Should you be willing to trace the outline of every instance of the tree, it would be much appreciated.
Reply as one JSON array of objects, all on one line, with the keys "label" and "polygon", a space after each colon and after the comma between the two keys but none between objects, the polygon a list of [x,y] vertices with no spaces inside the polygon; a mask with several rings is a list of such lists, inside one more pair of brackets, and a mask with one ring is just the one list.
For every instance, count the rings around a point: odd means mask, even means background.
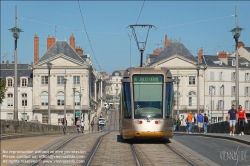
[{"label": "tree", "polygon": [[7,89],[6,88],[6,79],[0,79],[0,104],[2,104],[3,100],[5,97],[5,93]]}]

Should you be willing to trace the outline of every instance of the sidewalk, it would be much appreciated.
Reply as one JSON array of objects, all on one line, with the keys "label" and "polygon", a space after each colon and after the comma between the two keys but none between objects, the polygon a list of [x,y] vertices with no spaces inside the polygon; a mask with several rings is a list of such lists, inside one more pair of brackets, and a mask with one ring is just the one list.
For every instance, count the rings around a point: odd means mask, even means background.
[{"label": "sidewalk", "polygon": [[230,136],[229,133],[224,133],[226,134],[222,133],[194,133],[188,134],[185,132],[174,132],[174,135],[181,135],[196,136],[202,136],[215,138],[219,138],[226,139],[239,142],[245,144],[250,145],[250,135],[247,135],[239,136],[239,134],[235,134],[235,136]]}]

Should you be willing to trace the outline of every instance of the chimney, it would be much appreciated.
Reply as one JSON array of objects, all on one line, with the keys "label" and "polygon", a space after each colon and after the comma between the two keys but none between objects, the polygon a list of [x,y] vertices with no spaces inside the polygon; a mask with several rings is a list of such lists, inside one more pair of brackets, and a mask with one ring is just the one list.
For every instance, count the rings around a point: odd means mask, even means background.
[{"label": "chimney", "polygon": [[81,47],[76,47],[75,49],[77,53],[79,56],[83,55],[84,52]]},{"label": "chimney", "polygon": [[164,48],[171,42],[168,40],[168,36],[166,34],[165,37]]},{"label": "chimney", "polygon": [[238,43],[238,48],[243,47],[246,45],[242,42],[240,40]]},{"label": "chimney", "polygon": [[36,34],[34,37],[34,63],[36,63],[38,61],[39,57],[39,38]]},{"label": "chimney", "polygon": [[50,36],[48,36],[47,41],[47,50],[50,49],[55,42],[55,39],[53,35],[50,39]]},{"label": "chimney", "polygon": [[73,33],[70,37],[70,45],[74,50],[75,48],[75,39]]},{"label": "chimney", "polygon": [[7,59],[6,64],[6,66],[9,66],[9,61]]},{"label": "chimney", "polygon": [[162,52],[162,46],[159,50],[158,48],[153,51],[153,54],[158,55]]},{"label": "chimney", "polygon": [[228,53],[223,51],[218,53],[217,52],[218,58],[218,59],[227,65],[228,65],[228,58],[227,60],[228,56]]},{"label": "chimney", "polygon": [[202,58],[203,52],[203,48],[201,46],[201,48],[198,52],[198,63],[202,63]]}]

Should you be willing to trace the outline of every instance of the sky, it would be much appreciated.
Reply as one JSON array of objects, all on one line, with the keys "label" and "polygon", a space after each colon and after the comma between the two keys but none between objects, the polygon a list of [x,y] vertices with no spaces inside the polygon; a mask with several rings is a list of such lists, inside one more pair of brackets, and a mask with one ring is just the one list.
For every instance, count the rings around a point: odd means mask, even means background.
[{"label": "sky", "polygon": [[[14,49],[14,39],[8,29],[14,27],[15,23],[15,6],[18,6],[18,20],[17,27],[23,30],[18,41],[18,62],[30,64],[33,60],[34,54],[34,35],[39,35],[39,55],[40,59],[45,53],[47,48],[47,35],[56,36],[56,40],[63,40],[69,41],[70,35],[74,34],[77,46],[82,47],[85,54],[89,54],[94,67],[99,71],[105,71],[109,74],[116,70],[125,70],[126,68],[140,65],[140,53],[132,33],[132,29],[128,26],[134,24],[151,24],[157,28],[150,28],[143,58],[144,63],[147,54],[152,54],[154,49],[163,46],[165,35],[167,35],[169,39],[181,41],[188,50],[196,57],[198,49],[202,47],[205,55],[213,55],[217,52],[224,51],[231,53],[234,49],[235,42],[229,29],[235,28],[235,6],[238,6],[238,25],[244,29],[241,34],[239,41],[243,41],[246,46],[250,46],[250,23],[249,19],[250,13],[249,9],[250,5],[250,1],[148,1],[144,1],[59,1],[1,1],[1,61],[5,60],[13,61]],[[137,35],[140,41],[144,41],[147,34],[147,29],[136,29]],[[131,41],[129,36],[132,36]]]}]

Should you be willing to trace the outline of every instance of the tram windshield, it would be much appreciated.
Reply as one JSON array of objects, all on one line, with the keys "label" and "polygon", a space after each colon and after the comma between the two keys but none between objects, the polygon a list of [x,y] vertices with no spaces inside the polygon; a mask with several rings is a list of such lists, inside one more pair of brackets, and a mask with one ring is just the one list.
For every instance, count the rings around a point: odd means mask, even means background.
[{"label": "tram windshield", "polygon": [[134,117],[135,119],[146,118],[163,118],[163,75],[133,75],[134,101]]}]

